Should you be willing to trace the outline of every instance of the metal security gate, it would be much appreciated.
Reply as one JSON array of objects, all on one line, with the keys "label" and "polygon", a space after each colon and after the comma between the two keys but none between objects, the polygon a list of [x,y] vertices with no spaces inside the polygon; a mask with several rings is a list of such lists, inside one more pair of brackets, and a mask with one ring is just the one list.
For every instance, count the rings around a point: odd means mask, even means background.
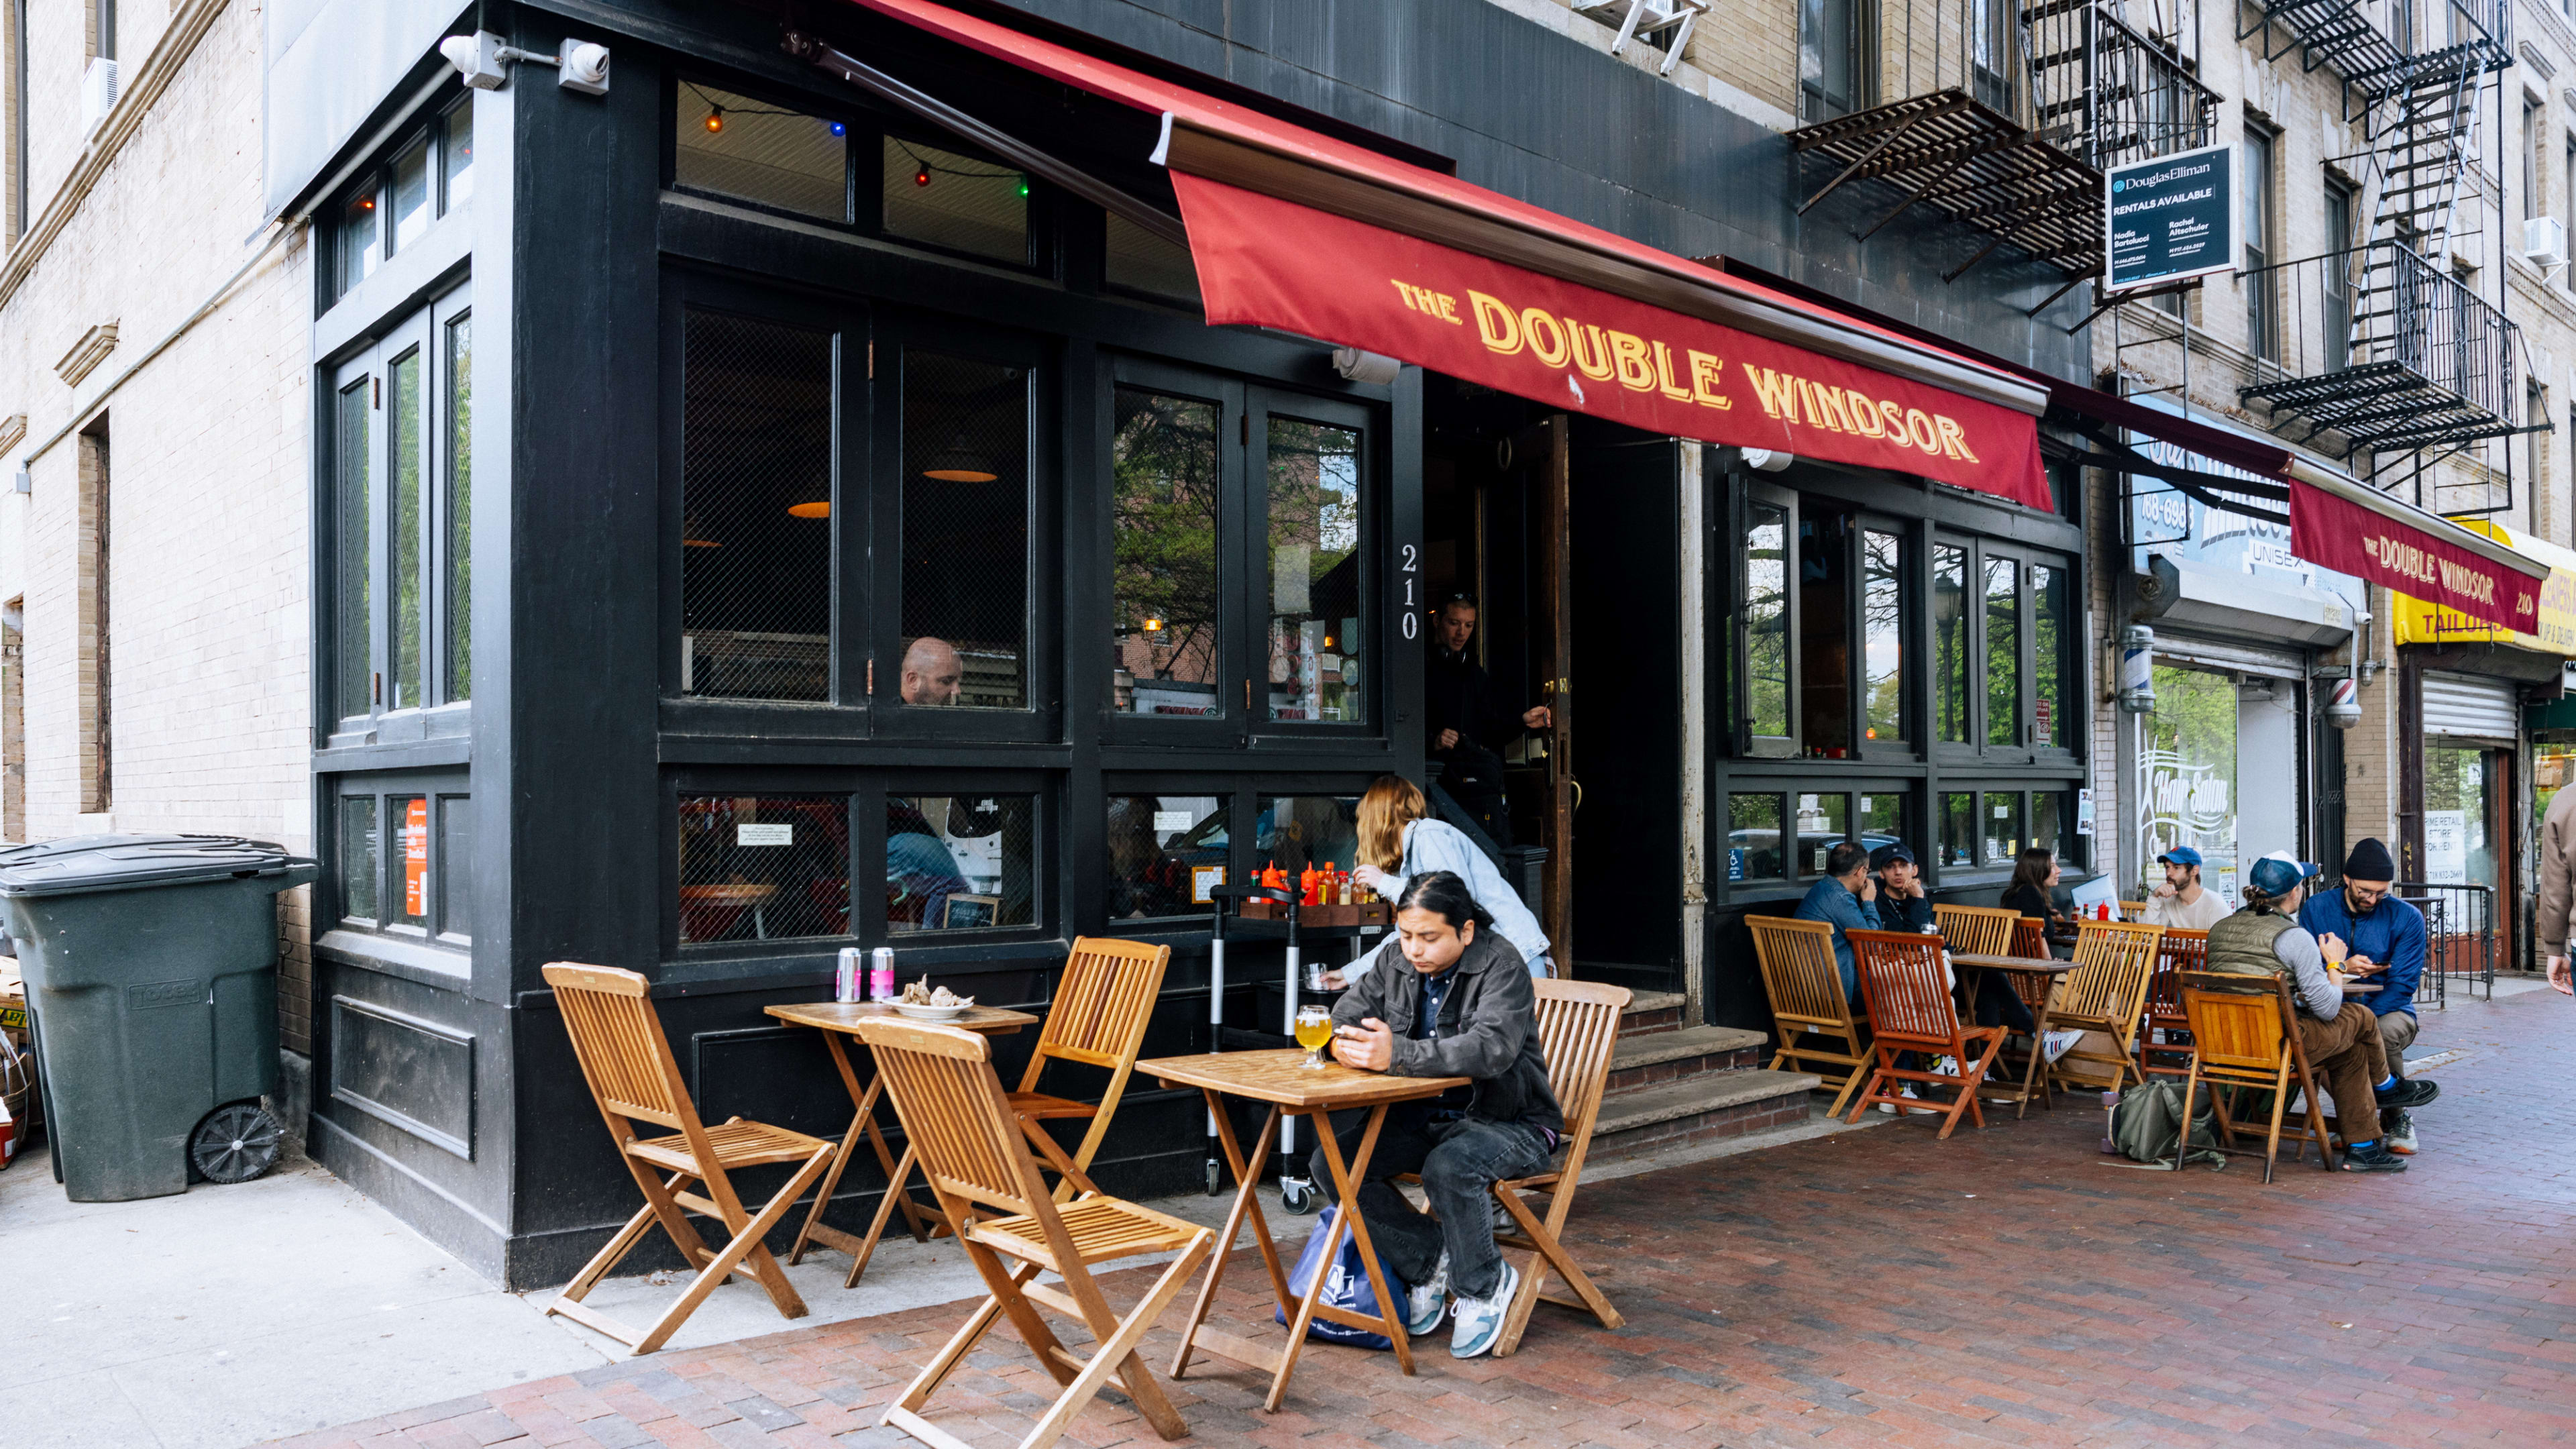
[{"label": "metal security gate", "polygon": [[2427,958],[2416,998],[2420,1003],[2429,995],[2437,1009],[2446,1007],[2447,981],[2454,976],[2465,978],[2472,989],[2483,983],[2487,999],[2491,1000],[2500,944],[2496,936],[2495,891],[2485,885],[2397,882],[2394,895],[2416,906],[2426,917]]}]

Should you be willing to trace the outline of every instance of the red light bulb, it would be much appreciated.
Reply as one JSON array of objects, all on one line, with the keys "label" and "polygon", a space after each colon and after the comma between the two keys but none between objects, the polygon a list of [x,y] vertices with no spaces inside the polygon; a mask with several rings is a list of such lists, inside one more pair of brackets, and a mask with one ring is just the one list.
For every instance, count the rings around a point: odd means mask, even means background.
[{"label": "red light bulb", "polygon": [[931,174],[925,162],[916,172],[912,182],[918,187],[928,187],[931,183]]}]

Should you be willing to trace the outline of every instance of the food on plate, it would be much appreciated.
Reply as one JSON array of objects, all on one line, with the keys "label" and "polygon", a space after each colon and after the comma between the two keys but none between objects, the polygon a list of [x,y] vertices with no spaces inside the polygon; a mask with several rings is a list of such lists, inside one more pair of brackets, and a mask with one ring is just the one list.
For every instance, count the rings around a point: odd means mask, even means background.
[{"label": "food on plate", "polygon": [[926,976],[905,985],[900,1000],[901,1004],[917,1006],[952,1007],[971,1007],[974,1003],[974,997],[960,997],[944,985],[933,988]]}]

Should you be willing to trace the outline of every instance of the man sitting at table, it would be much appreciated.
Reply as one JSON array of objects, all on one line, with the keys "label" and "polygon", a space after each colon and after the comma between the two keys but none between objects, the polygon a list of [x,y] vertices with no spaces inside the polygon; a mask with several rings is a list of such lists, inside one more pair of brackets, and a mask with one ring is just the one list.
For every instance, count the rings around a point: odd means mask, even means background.
[{"label": "man sitting at table", "polygon": [[2346,1000],[2328,970],[2317,939],[2295,921],[2309,879],[2319,874],[2316,864],[2296,861],[2287,852],[2274,852],[2255,861],[2247,876],[2243,908],[2209,928],[2207,969],[2216,973],[2293,977],[2297,1004],[2296,1021],[2311,1070],[2327,1078],[2346,1146],[2342,1167],[2348,1171],[2393,1172],[2406,1170],[2407,1162],[2377,1139],[2382,1109],[2402,1109],[2431,1102],[2439,1091],[2430,1080],[2403,1081],[2387,1072],[2381,1034],[2371,1009]]},{"label": "man sitting at table", "polygon": [[[2396,868],[2389,850],[2376,838],[2365,838],[2352,849],[2343,868],[2343,890],[2311,897],[2299,911],[2299,924],[2317,937],[2326,961],[2355,977],[2375,977],[2381,989],[2362,999],[2377,1019],[2389,1071],[2404,1075],[2403,1050],[2416,1040],[2418,1025],[2414,1001],[2426,959],[2426,923],[2416,906],[2391,894]],[[2403,1156],[2418,1150],[2412,1117],[2400,1110],[2386,1116],[2388,1146]]]},{"label": "man sitting at table", "polygon": [[1795,919],[1827,922],[1833,925],[1832,940],[1842,989],[1847,1001],[1858,1002],[1859,996],[1855,959],[1846,934],[1849,929],[1882,929],[1882,918],[1877,905],[1877,885],[1870,875],[1870,853],[1854,842],[1844,841],[1833,846],[1826,856],[1826,877],[1814,883],[1793,914]]},{"label": "man sitting at table", "polygon": [[[1356,1200],[1382,1261],[1410,1285],[1405,1311],[1408,1334],[1425,1335],[1437,1327],[1453,1295],[1457,1311],[1450,1352],[1465,1359],[1491,1351],[1520,1278],[1494,1242],[1494,1183],[1538,1172],[1556,1147],[1564,1119],[1550,1087],[1536,1023],[1534,994],[1524,961],[1453,872],[1434,870],[1411,879],[1396,904],[1393,923],[1408,972],[1380,968],[1358,978],[1334,1008],[1333,1054],[1344,1066],[1402,1076],[1470,1078],[1471,1084],[1425,1099],[1390,1107]],[[1437,1219],[1420,1214],[1388,1179],[1418,1172]],[[1345,1163],[1355,1154],[1366,1123],[1363,1119],[1336,1134]],[[1318,1184],[1334,1180],[1320,1144],[1309,1169]]]},{"label": "man sitting at table", "polygon": [[2145,923],[2204,932],[2229,913],[2223,899],[2203,886],[2201,879],[2203,859],[2197,849],[2180,845],[2156,857],[2164,869],[2164,884],[2156,888],[2145,904]]}]

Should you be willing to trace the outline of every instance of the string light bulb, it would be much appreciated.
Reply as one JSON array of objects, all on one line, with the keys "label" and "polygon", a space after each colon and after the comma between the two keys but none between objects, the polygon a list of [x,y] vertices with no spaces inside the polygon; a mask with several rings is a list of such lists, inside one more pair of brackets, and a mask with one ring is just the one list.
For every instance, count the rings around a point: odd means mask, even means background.
[{"label": "string light bulb", "polygon": [[929,167],[926,162],[920,164],[913,178],[913,183],[918,187],[928,187],[932,180]]},{"label": "string light bulb", "polygon": [[711,103],[710,111],[703,123],[704,129],[711,134],[721,133],[724,126],[723,114],[720,106],[716,106]]},{"label": "string light bulb", "polygon": [[844,122],[834,121],[830,123],[830,133],[837,138],[846,135],[846,126]]},{"label": "string light bulb", "polygon": [[1030,193],[1030,188],[1026,177],[1022,176],[1016,183],[1016,194],[1019,198],[1026,199]]}]

